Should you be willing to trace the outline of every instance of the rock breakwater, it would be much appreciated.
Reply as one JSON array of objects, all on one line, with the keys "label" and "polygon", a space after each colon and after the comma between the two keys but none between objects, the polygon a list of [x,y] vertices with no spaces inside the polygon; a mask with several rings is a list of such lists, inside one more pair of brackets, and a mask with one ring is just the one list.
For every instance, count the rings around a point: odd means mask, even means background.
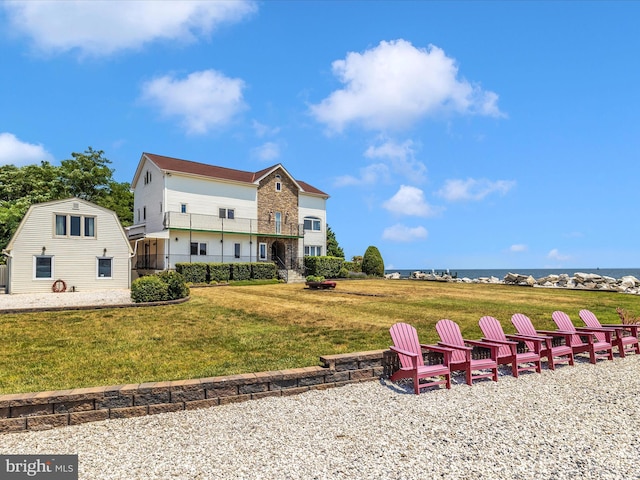
[{"label": "rock breakwater", "polygon": [[[460,278],[447,274],[426,273],[414,270],[408,278],[416,280],[464,283],[477,283],[513,285],[546,288],[562,288],[616,292],[640,295],[640,280],[634,276],[629,275],[618,279],[612,277],[590,273],[576,272],[572,277],[568,274],[555,274],[537,278],[530,275],[524,275],[516,273],[509,273],[501,279],[494,276],[488,277],[470,278],[466,277]],[[388,279],[401,279],[400,274],[396,272],[384,275]]]}]

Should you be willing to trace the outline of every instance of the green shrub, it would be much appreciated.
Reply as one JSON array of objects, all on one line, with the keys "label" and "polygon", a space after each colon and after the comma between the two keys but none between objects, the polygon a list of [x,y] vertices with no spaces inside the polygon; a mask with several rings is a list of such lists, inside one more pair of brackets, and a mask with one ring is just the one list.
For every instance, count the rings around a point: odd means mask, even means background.
[{"label": "green shrub", "polygon": [[247,280],[251,279],[251,263],[232,263],[231,266],[231,280],[236,281],[240,281]]},{"label": "green shrub", "polygon": [[157,274],[157,276],[168,286],[168,299],[171,300],[183,298],[189,296],[190,291],[183,276],[179,273],[175,271],[164,271]]},{"label": "green shrub", "polygon": [[207,263],[176,263],[176,271],[181,274],[182,274],[186,282],[190,282],[196,284],[202,284],[208,282],[207,273]]},{"label": "green shrub", "polygon": [[227,263],[210,263],[208,265],[210,282],[228,282],[231,276],[231,264]]},{"label": "green shrub", "polygon": [[366,251],[363,257],[362,266],[362,272],[369,276],[384,277],[384,263],[381,255],[377,247],[373,246],[369,246]]},{"label": "green shrub", "polygon": [[307,272],[311,275],[320,275],[329,278],[334,278],[338,277],[340,270],[343,266],[344,258],[324,256],[308,256],[304,258],[304,264]]},{"label": "green shrub", "polygon": [[273,279],[277,277],[277,272],[275,264],[270,262],[259,262],[251,264],[251,278],[255,280],[268,280]]},{"label": "green shrub", "polygon": [[343,267],[347,269],[350,272],[361,272],[362,270],[362,266],[361,262],[346,261],[343,263]]},{"label": "green shrub", "polygon": [[321,282],[325,280],[325,277],[323,276],[309,275],[306,277],[306,281],[309,282]]},{"label": "green shrub", "polygon": [[161,301],[169,300],[169,286],[156,275],[151,275],[142,277],[141,277],[133,281],[131,287],[131,298],[135,303]]},{"label": "green shrub", "polygon": [[338,274],[338,278],[347,278],[349,275],[349,271],[344,265],[340,270]]}]

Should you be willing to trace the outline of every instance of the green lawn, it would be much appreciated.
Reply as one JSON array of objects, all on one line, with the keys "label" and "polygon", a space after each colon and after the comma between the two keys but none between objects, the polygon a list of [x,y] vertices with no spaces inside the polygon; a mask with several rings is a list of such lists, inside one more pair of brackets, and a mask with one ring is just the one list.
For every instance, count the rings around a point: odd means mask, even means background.
[{"label": "green lawn", "polygon": [[485,314],[499,318],[506,332],[513,332],[509,317],[516,312],[528,314],[538,328],[554,328],[550,314],[555,310],[565,310],[579,326],[578,311],[584,307],[594,311],[603,323],[619,322],[615,309],[619,306],[640,315],[640,297],[631,295],[491,285],[404,281],[365,280],[340,282],[334,291],[306,290],[303,285],[280,284],[192,289],[192,300],[177,306],[40,313],[8,314],[0,316],[0,394],[195,378],[317,365],[319,355],[387,348],[390,342],[388,329],[396,321],[406,321],[416,327],[424,344],[437,341],[434,324],[443,317],[459,322],[464,335],[469,338],[479,338],[478,319]]}]

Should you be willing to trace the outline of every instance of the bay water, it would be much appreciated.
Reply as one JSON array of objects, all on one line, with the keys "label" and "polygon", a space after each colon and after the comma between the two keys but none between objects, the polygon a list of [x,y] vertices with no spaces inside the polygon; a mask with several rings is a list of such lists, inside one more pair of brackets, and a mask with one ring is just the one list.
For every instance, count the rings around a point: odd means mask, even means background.
[{"label": "bay water", "polygon": [[617,279],[630,275],[640,279],[640,268],[564,268],[542,269],[521,269],[516,268],[512,269],[439,269],[393,269],[385,270],[385,273],[400,273],[401,278],[409,278],[413,272],[418,271],[425,273],[434,273],[438,275],[447,274],[447,273],[456,278],[464,278],[475,279],[485,277],[496,277],[501,280],[509,273],[519,274],[527,276],[530,275],[536,279],[544,277],[553,274],[568,274],[571,278],[577,272],[594,274],[611,277]]}]

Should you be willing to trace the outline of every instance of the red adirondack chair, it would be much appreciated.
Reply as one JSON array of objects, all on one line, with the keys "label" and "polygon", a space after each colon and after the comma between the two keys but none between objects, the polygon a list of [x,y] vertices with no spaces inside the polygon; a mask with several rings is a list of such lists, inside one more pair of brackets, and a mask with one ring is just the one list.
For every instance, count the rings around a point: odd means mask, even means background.
[{"label": "red adirondack chair", "polygon": [[[499,321],[495,318],[491,316],[484,316],[479,320],[479,325],[484,335],[483,341],[491,342],[499,344],[498,356],[497,360],[498,364],[511,364],[513,377],[518,378],[519,372],[536,370],[537,374],[541,372],[541,354],[543,339],[534,339],[517,335],[506,335]],[[522,342],[526,341],[534,344],[534,349],[523,353],[517,353],[518,341]]]},{"label": "red adirondack chair", "polygon": [[[550,370],[555,370],[556,363],[562,363],[566,362],[573,367],[574,359],[573,350],[570,345],[570,335],[554,331],[537,331],[534,327],[529,317],[523,314],[514,314],[511,318],[512,323],[520,335],[531,338],[525,341],[529,350],[535,349],[535,339],[541,339],[544,341],[540,355],[547,358],[547,365]],[[552,341],[554,337],[561,337],[565,339],[565,344],[561,345],[553,346]]]},{"label": "red adirondack chair", "polygon": [[[633,351],[637,354],[640,354],[640,346],[638,338],[638,332],[640,325],[636,324],[608,324],[602,325],[595,315],[589,310],[584,309],[579,312],[580,317],[587,327],[594,328],[612,328],[616,333],[612,339],[614,346],[618,347],[618,352],[621,358],[625,357],[626,353]],[[604,333],[596,331],[595,334],[599,341],[607,341]]]},{"label": "red adirondack chair", "polygon": [[[398,354],[401,368],[390,376],[391,381],[396,381],[405,378],[412,378],[415,394],[419,394],[421,388],[444,384],[449,390],[451,386],[450,363],[452,353],[450,349],[432,345],[420,345],[416,329],[412,326],[405,323],[396,323],[389,329],[394,345],[389,348]],[[424,350],[438,352],[443,354],[443,364],[425,365],[422,352]],[[420,384],[420,379],[438,377],[438,380]],[[444,380],[439,380],[440,376],[444,376]]]},{"label": "red adirondack chair", "polygon": [[[436,330],[441,340],[437,345],[452,349],[453,351],[449,366],[452,371],[459,370],[464,370],[466,374],[466,383],[471,386],[474,379],[487,378],[491,377],[493,381],[498,381],[497,360],[499,346],[495,343],[467,340],[463,339],[459,326],[453,321],[446,319],[437,321]],[[480,359],[472,359],[472,352],[473,348],[469,345],[482,347],[490,350],[490,358]],[[492,373],[482,373],[474,375],[472,371],[478,371],[481,370],[490,370]]]},{"label": "red adirondack chair", "polygon": [[[585,352],[589,353],[590,363],[595,364],[598,358],[606,358],[613,361],[613,356],[612,337],[613,331],[609,329],[597,329],[597,332],[605,334],[605,341],[599,341],[595,336],[595,330],[587,327],[581,328],[576,328],[567,314],[560,311],[554,311],[552,317],[559,330],[571,334],[570,341],[574,354]],[[605,352],[603,355],[597,352]]]}]

